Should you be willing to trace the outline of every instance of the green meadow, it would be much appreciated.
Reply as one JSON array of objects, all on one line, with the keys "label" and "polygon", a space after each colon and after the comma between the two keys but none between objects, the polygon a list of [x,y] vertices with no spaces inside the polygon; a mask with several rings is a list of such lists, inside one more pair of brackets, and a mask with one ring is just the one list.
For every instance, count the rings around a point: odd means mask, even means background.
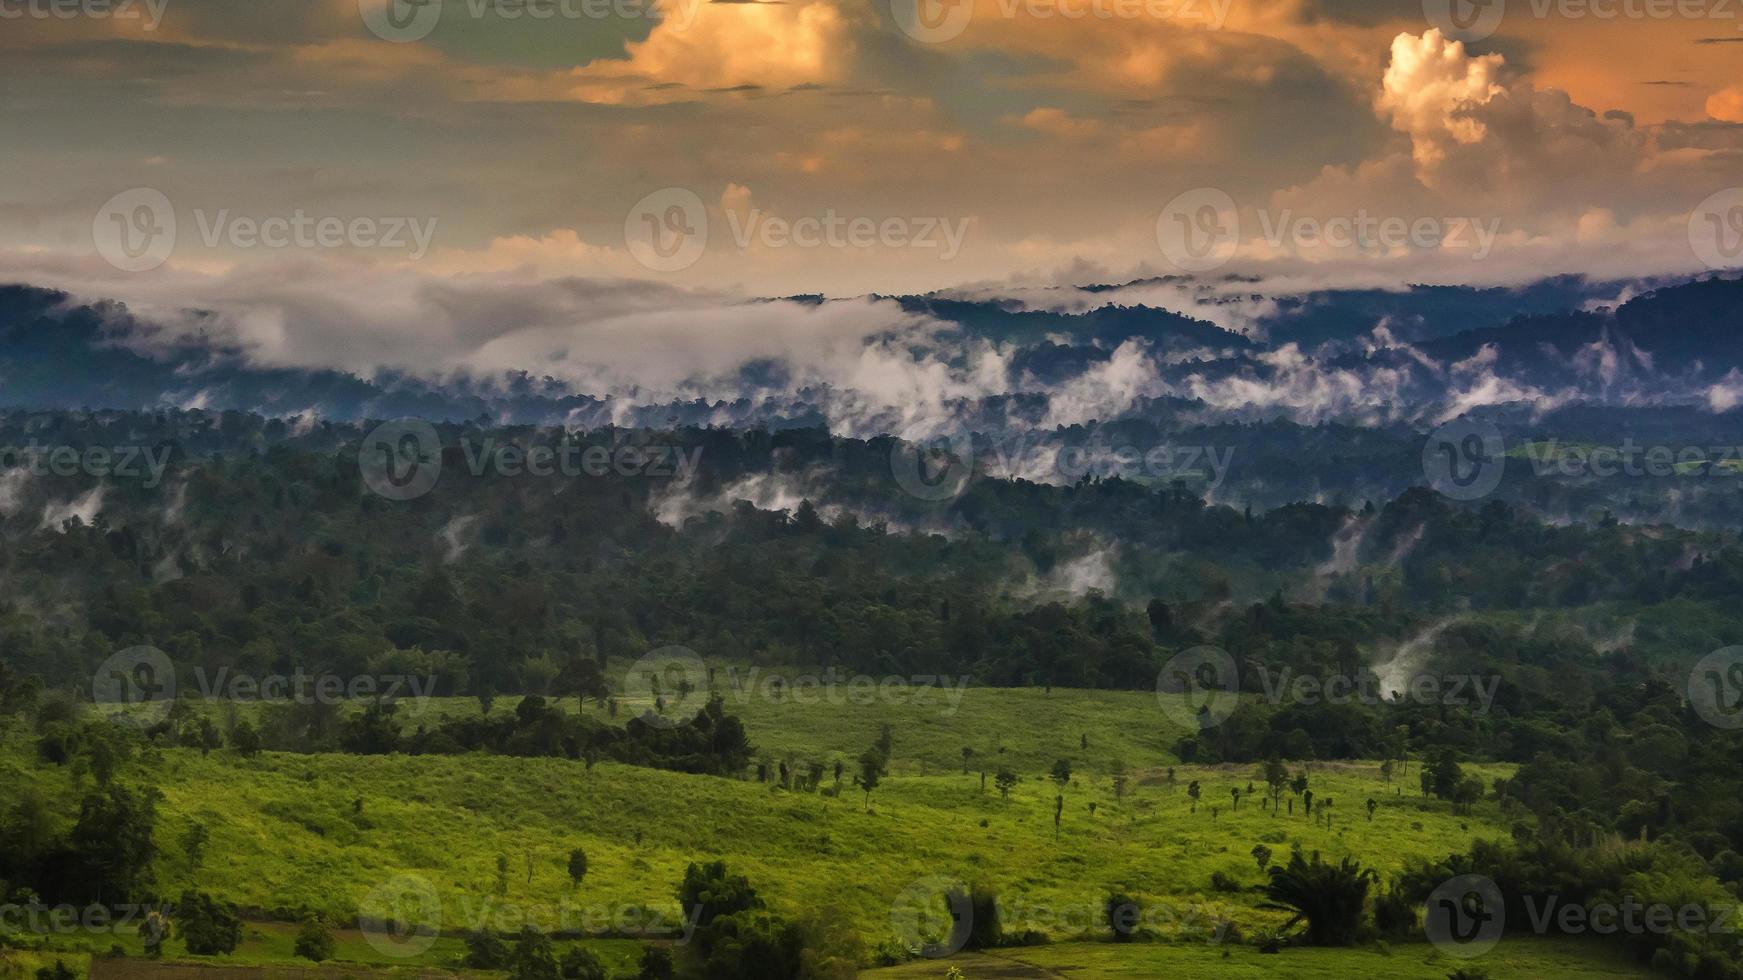
[{"label": "green meadow", "polygon": [[1551,939],[1510,940],[1475,962],[1448,957],[1426,943],[1370,949],[1291,949],[1278,954],[1263,954],[1249,946],[1223,946],[1204,944],[1147,944],[1075,943],[999,951],[994,955],[965,953],[945,960],[911,962],[902,966],[864,971],[859,980],[939,980],[954,965],[966,980],[1056,980],[1061,977],[1093,977],[1108,980],[1153,980],[1158,977],[1213,978],[1220,980],[1271,980],[1280,976],[1298,980],[1337,980],[1378,975],[1395,980],[1444,980],[1457,969],[1480,969],[1492,980],[1548,980],[1552,978],[1588,978],[1592,980],[1623,980],[1659,976],[1648,968],[1630,962],[1626,952],[1614,944]]},{"label": "green meadow", "polygon": [[[690,862],[723,859],[779,911],[857,933],[868,959],[912,940],[909,911],[952,881],[992,887],[999,895],[1007,932],[1038,932],[1052,943],[955,962],[969,976],[1150,976],[1202,967],[1238,978],[1286,961],[1314,976],[1382,968],[1403,976],[1445,976],[1430,947],[1263,955],[1238,940],[1285,917],[1259,907],[1263,874],[1251,851],[1261,843],[1281,861],[1295,845],[1333,859],[1352,856],[1386,876],[1410,861],[1465,850],[1473,838],[1505,836],[1509,823],[1491,800],[1462,815],[1417,793],[1415,765],[1387,783],[1377,763],[1307,765],[1316,799],[1332,802],[1330,823],[1262,808],[1263,782],[1252,766],[1181,766],[1166,749],[1180,735],[1152,694],[970,689],[952,711],[937,691],[864,704],[765,697],[728,698],[764,759],[847,763],[838,792],[831,768],[816,791],[786,790],[770,783],[547,758],[263,754],[248,760],[229,750],[149,749],[123,776],[160,790],[156,880],[164,896],[195,886],[242,907],[250,921],[244,945],[230,962],[265,964],[291,961],[291,923],[307,910],[350,924],[361,914],[416,919],[440,933],[413,958],[376,948],[355,931],[339,933],[338,959],[361,966],[454,967],[466,930],[521,928],[681,940],[686,928],[673,890]],[[0,755],[0,778],[68,800],[89,777],[37,763],[27,737],[15,732]],[[1102,899],[1115,888],[1141,902],[1155,942],[1112,945],[1098,919]],[[868,799],[852,785],[853,761],[889,724],[893,739],[892,772]],[[1528,960],[1537,976],[1596,975],[1586,946],[1543,945]],[[401,709],[406,726],[480,708],[474,699],[444,699]],[[610,962],[628,967],[639,947],[631,938],[588,940]],[[869,977],[944,977],[944,966],[922,959]],[[211,838],[197,865],[178,842],[196,821]],[[574,847],[586,851],[590,870],[577,888],[565,865]],[[99,954],[118,940],[104,935],[54,943]],[[989,773],[1010,767],[1021,779],[1004,799]],[[1047,775],[1061,757],[1074,772],[1062,787]],[[1470,766],[1486,782],[1510,774],[1506,767]],[[435,898],[407,914],[406,890]],[[1236,808],[1231,790],[1258,790]],[[1129,774],[1122,791],[1110,775],[1118,766]],[[136,938],[118,937],[126,953],[137,953]],[[964,745],[975,749],[963,774]]]}]

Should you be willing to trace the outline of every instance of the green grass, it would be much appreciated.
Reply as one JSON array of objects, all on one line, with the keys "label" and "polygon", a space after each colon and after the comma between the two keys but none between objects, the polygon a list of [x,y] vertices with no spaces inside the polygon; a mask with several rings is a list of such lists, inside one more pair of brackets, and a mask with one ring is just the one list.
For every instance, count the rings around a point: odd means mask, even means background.
[{"label": "green grass", "polygon": [[1622,948],[1609,942],[1559,939],[1510,939],[1489,954],[1474,961],[1449,958],[1427,944],[1398,945],[1383,949],[1291,949],[1269,956],[1247,946],[1223,947],[1206,944],[1145,944],[1077,943],[1001,951],[992,956],[968,954],[941,960],[911,962],[902,966],[861,972],[861,980],[942,980],[949,965],[961,969],[966,980],[1025,980],[1029,978],[1094,977],[1100,980],[1151,980],[1156,977],[1213,978],[1220,980],[1267,980],[1281,975],[1296,980],[1346,980],[1357,977],[1383,977],[1393,980],[1444,980],[1454,969],[1478,967],[1495,980],[1551,980],[1564,977],[1620,980],[1660,976],[1646,967],[1631,962]]},{"label": "green grass", "polygon": [[[1174,765],[1172,746],[1187,732],[1170,720],[1153,692],[981,687],[894,690],[878,696],[840,684],[828,693],[783,691],[778,702],[765,685],[772,673],[741,674],[742,685],[735,689],[722,669],[714,687],[725,697],[726,710],[742,719],[759,756],[772,762],[843,761],[848,765],[876,740],[882,725],[891,724],[896,738],[895,771],[912,776],[962,771],[962,748],[973,748],[972,769],[1008,766],[1019,772],[1044,773],[1061,757],[1070,757],[1079,771],[1107,773],[1116,759],[1133,768]],[[477,716],[481,708],[474,698],[432,698],[402,703],[398,714],[407,731],[449,718]],[[650,698],[620,697],[616,723],[621,723],[653,706]],[[606,710],[590,701],[582,708],[573,697],[559,701],[563,710],[611,722]],[[674,707],[673,718],[693,715],[707,696],[700,693]],[[501,697],[493,704],[492,715],[511,713],[519,697]],[[620,680],[629,664],[613,664],[606,676]],[[256,713],[258,704],[239,705],[238,718]],[[205,705],[216,716],[222,709],[216,704]]]},{"label": "green grass", "polygon": [[[1257,925],[1275,918],[1253,908],[1253,895],[1212,893],[1208,881],[1215,870],[1254,886],[1261,876],[1248,851],[1263,839],[1282,857],[1294,842],[1332,857],[1353,854],[1385,873],[1398,870],[1407,857],[1450,854],[1479,834],[1501,834],[1497,813],[1480,807],[1475,817],[1454,816],[1444,804],[1389,794],[1373,766],[1324,766],[1312,773],[1316,793],[1338,799],[1334,829],[1244,804],[1238,814],[1228,808],[1229,786],[1245,786],[1251,770],[1179,768],[1172,791],[1153,772],[1117,801],[1107,780],[1086,778],[1067,788],[1062,832],[1056,841],[1051,821],[1055,787],[1029,774],[1007,801],[961,774],[891,778],[874,795],[870,814],[850,786],[840,798],[778,790],[756,783],[602,764],[593,770],[562,760],[461,757],[232,756],[171,749],[151,766],[151,779],[162,792],[159,881],[165,895],[195,885],[258,913],[309,908],[349,921],[371,890],[406,872],[426,878],[441,897],[445,929],[471,928],[482,922],[514,928],[523,912],[550,929],[567,908],[613,915],[643,905],[678,920],[674,888],[688,862],[722,857],[783,910],[843,917],[872,940],[889,935],[890,903],[915,881],[940,876],[990,884],[1008,901],[1043,907],[1092,907],[1115,885],[1146,901]],[[212,830],[203,865],[195,869],[176,841],[196,819]],[[583,888],[571,889],[564,868],[569,849],[584,847],[592,866]],[[1194,815],[1184,788],[1189,779],[1203,780],[1203,801]],[[1357,811],[1368,795],[1385,801],[1372,824]],[[499,895],[497,855],[510,859],[507,879]]]},{"label": "green grass", "polygon": [[38,969],[52,967],[59,961],[81,978],[88,976],[90,959],[88,954],[58,950],[49,951],[45,950],[33,951],[0,947],[0,980],[34,980]]},{"label": "green grass", "polygon": [[[1294,844],[1334,860],[1349,855],[1389,876],[1413,858],[1439,857],[1468,848],[1474,837],[1505,837],[1508,822],[1491,801],[1465,816],[1415,794],[1416,771],[1382,783],[1377,764],[1315,764],[1309,773],[1316,798],[1336,800],[1331,829],[1297,815],[1272,815],[1253,799],[1232,810],[1230,789],[1258,781],[1254,766],[1181,766],[1167,750],[1179,736],[1151,693],[970,689],[954,712],[938,692],[865,704],[728,698],[766,759],[848,761],[841,793],[787,791],[756,782],[555,759],[264,754],[254,759],[184,749],[152,750],[121,776],[161,790],[157,891],[167,897],[194,886],[242,906],[251,919],[244,947],[228,963],[290,962],[294,927],[282,923],[309,909],[348,924],[359,914],[391,914],[379,889],[407,874],[434,890],[442,935],[431,949],[410,960],[384,954],[355,931],[338,931],[340,961],[359,965],[455,967],[463,952],[459,933],[482,926],[512,932],[524,923],[596,934],[634,914],[658,914],[662,935],[683,934],[675,888],[689,862],[723,859],[782,913],[852,927],[869,950],[896,940],[899,901],[954,879],[996,889],[1010,930],[1037,929],[1062,944],[1008,954],[1038,963],[1076,955],[1130,964],[1135,972],[1079,974],[1142,976],[1155,956],[1201,956],[1198,939],[1226,920],[1244,933],[1281,922],[1282,915],[1258,908],[1261,872],[1249,851],[1262,842],[1282,861]],[[1161,923],[1166,944],[1115,947],[1098,942],[1097,909],[1112,888],[1129,893]],[[70,799],[90,778],[37,764],[28,739],[15,734],[0,747],[0,784],[38,784],[55,798]],[[852,784],[853,761],[887,722],[894,730],[893,772],[866,804]],[[431,701],[407,726],[480,709],[471,698]],[[588,941],[608,961],[627,969],[640,948],[629,938]],[[212,835],[198,868],[177,842],[195,820]],[[1022,777],[1007,801],[978,773],[1008,765]],[[580,889],[565,874],[568,853],[584,848],[591,868]],[[1075,778],[1061,790],[1045,774],[1061,757],[1072,760]],[[1131,774],[1123,799],[1108,775],[1117,759]],[[100,935],[71,945],[103,953],[116,938]],[[1507,767],[1471,766],[1486,782],[1511,773]],[[1212,890],[1216,871],[1239,883],[1236,892]],[[1066,798],[1060,832],[1052,825],[1055,794]],[[1203,785],[1196,814],[1185,789],[1192,779]],[[964,744],[975,748],[971,775],[961,773]],[[1370,796],[1382,804],[1370,823],[1362,806]],[[136,937],[120,937],[126,952],[138,953]]]}]

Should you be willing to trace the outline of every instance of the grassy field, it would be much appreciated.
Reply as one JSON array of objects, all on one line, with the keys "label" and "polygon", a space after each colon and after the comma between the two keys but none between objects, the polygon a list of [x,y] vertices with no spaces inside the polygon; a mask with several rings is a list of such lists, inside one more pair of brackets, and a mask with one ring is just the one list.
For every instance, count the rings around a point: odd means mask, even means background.
[{"label": "grassy field", "polygon": [[[745,720],[759,752],[772,760],[849,760],[842,791],[798,792],[755,782],[555,759],[264,754],[253,759],[181,748],[150,752],[122,777],[160,789],[158,892],[172,896],[193,885],[242,906],[253,920],[235,963],[290,962],[292,927],[280,923],[312,909],[346,924],[362,914],[418,919],[442,934],[410,960],[381,950],[354,931],[340,934],[340,960],[359,965],[453,967],[461,956],[460,933],[478,928],[567,930],[681,940],[687,929],[673,891],[688,863],[722,858],[785,914],[853,928],[869,950],[910,938],[902,911],[935,904],[938,890],[953,880],[996,888],[1009,932],[1036,930],[1059,944],[1000,954],[1044,972],[1016,975],[1153,976],[1211,954],[1205,940],[1226,922],[1240,934],[1280,923],[1282,915],[1257,908],[1262,873],[1251,852],[1262,843],[1281,861],[1294,844],[1334,859],[1350,855],[1388,875],[1412,858],[1441,856],[1467,848],[1472,838],[1505,836],[1507,823],[1491,801],[1465,816],[1415,793],[1415,768],[1387,784],[1375,764],[1314,764],[1308,773],[1318,800],[1335,800],[1331,827],[1297,814],[1272,815],[1251,798],[1234,810],[1230,790],[1260,782],[1253,766],[1183,767],[1166,750],[1178,736],[1151,694],[970,689],[953,712],[939,693],[869,705],[752,697],[728,703]],[[67,798],[90,778],[37,764],[27,739],[17,732],[0,750],[0,781]],[[1110,888],[1133,895],[1165,943],[1117,947],[1104,943],[1097,910]],[[852,761],[888,723],[894,730],[893,772],[867,803],[851,782]],[[1279,962],[1241,947],[1213,962],[1232,976]],[[479,708],[470,698],[432,701],[407,726]],[[589,941],[607,960],[628,967],[639,945],[628,938]],[[198,866],[179,843],[195,821],[210,829],[210,841]],[[1007,800],[978,773],[1007,765],[1022,776]],[[591,867],[578,889],[565,873],[568,854],[584,848]],[[944,976],[939,963],[923,962],[877,977]],[[1075,777],[1062,788],[1045,776],[1056,758],[1071,759]],[[117,938],[102,936],[60,946],[102,954]],[[1117,760],[1131,775],[1122,797],[1108,774]],[[1387,968],[1416,962],[1401,949],[1383,961]],[[1505,767],[1475,767],[1485,781],[1510,774]],[[964,744],[975,748],[971,775],[961,773]],[[1196,779],[1203,790],[1195,811],[1186,786]],[[407,888],[433,900],[407,907]],[[1370,797],[1381,804],[1370,823],[1363,806]],[[126,953],[137,953],[137,939],[119,937]],[[1066,801],[1055,833],[1056,794]],[[1212,888],[1217,872],[1235,884]]]},{"label": "grassy field", "polygon": [[[893,771],[912,776],[962,771],[962,748],[973,748],[972,768],[1007,766],[1021,773],[1044,773],[1062,756],[1072,758],[1078,771],[1107,774],[1116,760],[1134,768],[1174,765],[1172,747],[1185,733],[1163,710],[1154,692],[1022,688],[936,687],[889,691],[875,696],[840,685],[828,691],[798,692],[786,688],[777,700],[768,690],[769,673],[741,673],[736,688],[722,670],[714,687],[725,698],[726,710],[742,719],[760,756],[774,762],[842,759],[848,764],[876,740],[882,725],[890,724],[898,737]],[[478,715],[481,707],[473,697],[403,700],[398,716],[408,730],[449,718]],[[573,697],[556,702],[566,711],[610,721],[607,711],[590,701],[583,706]],[[619,697],[618,723],[652,707],[650,698]],[[700,693],[681,703],[675,697],[672,717],[692,716],[707,696]],[[492,705],[493,716],[510,713],[519,698],[501,697]],[[258,703],[235,707],[237,718],[257,713]],[[614,663],[606,676],[621,679],[629,664]],[[208,702],[205,709],[216,716],[226,710]]]},{"label": "grassy field", "polygon": [[1428,944],[1410,944],[1378,949],[1293,949],[1267,956],[1250,947],[1222,947],[1200,944],[1148,945],[1074,943],[999,952],[995,955],[964,954],[942,960],[913,962],[897,967],[864,971],[860,980],[941,980],[951,965],[962,971],[965,980],[1055,980],[1062,977],[1092,977],[1104,980],[1152,980],[1157,977],[1214,978],[1221,980],[1268,980],[1279,976],[1299,980],[1347,980],[1354,977],[1381,976],[1394,980],[1444,980],[1454,969],[1480,967],[1494,980],[1544,980],[1561,977],[1618,980],[1659,976],[1646,967],[1631,963],[1621,947],[1603,942],[1556,939],[1511,940],[1476,962],[1445,957]]}]

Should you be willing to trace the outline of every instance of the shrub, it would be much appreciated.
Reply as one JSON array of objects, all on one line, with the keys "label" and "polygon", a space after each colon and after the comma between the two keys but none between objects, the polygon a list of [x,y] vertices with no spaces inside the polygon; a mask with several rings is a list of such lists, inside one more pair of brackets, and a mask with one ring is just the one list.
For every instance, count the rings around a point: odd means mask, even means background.
[{"label": "shrub", "polygon": [[241,940],[241,921],[234,906],[216,901],[206,893],[190,890],[183,893],[178,909],[179,932],[189,953],[195,955],[218,955],[232,953]]},{"label": "shrub", "polygon": [[578,945],[569,949],[564,955],[561,961],[561,973],[565,980],[607,980],[607,972],[601,960],[589,950]]},{"label": "shrub", "polygon": [[466,940],[467,952],[462,963],[467,969],[486,970],[505,970],[509,965],[509,949],[502,940],[487,930],[467,935]]},{"label": "shrub", "polygon": [[332,959],[335,951],[335,942],[318,917],[311,915],[304,919],[295,940],[294,951],[296,956],[316,962]]},{"label": "shrub", "polygon": [[1129,942],[1135,937],[1142,915],[1141,905],[1130,896],[1122,892],[1115,891],[1108,895],[1104,903],[1104,920],[1112,932],[1115,942]]}]

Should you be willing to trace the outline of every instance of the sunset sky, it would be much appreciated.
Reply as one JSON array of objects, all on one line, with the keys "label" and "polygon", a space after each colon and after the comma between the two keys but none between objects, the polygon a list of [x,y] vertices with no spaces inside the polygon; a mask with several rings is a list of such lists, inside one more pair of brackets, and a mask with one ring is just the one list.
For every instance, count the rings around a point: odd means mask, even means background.
[{"label": "sunset sky", "polygon": [[[851,294],[1104,280],[1181,271],[1163,229],[1231,209],[1239,228],[1201,271],[1243,272],[1294,283],[1511,282],[1558,271],[1627,275],[1705,269],[1690,229],[1737,219],[1743,200],[1724,192],[1743,183],[1743,21],[1735,3],[1512,0],[1493,34],[1461,45],[1434,28],[1448,0],[972,0],[972,11],[924,0],[675,1],[655,16],[626,0],[318,0],[139,0],[121,16],[33,16],[57,0],[2,0],[6,185],[0,193],[0,277],[149,302],[212,305],[305,286],[359,294],[376,284],[651,280],[666,289],[738,295]],[[179,225],[173,255],[148,271],[118,270],[96,247],[107,201],[138,187],[162,193]],[[223,222],[298,214],[404,223],[428,229],[427,243],[240,247]],[[673,202],[701,208],[707,246],[659,269],[632,248],[636,228],[671,220]],[[1361,216],[1441,228],[1431,240],[1326,244],[1300,225]],[[801,247],[767,235],[768,223],[833,217],[880,230],[865,241]]]}]

